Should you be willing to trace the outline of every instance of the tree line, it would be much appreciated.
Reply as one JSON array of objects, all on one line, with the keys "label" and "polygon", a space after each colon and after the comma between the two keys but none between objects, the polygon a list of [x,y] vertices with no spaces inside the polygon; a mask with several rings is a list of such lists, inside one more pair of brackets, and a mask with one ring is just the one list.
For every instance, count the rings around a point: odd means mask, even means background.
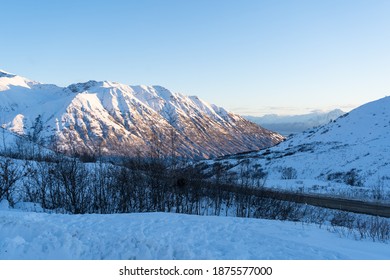
[{"label": "tree line", "polygon": [[376,238],[382,240],[390,240],[390,225],[386,219],[367,220],[356,218],[351,221],[351,215],[345,216],[342,211],[330,211],[303,204],[277,199],[262,194],[267,175],[260,165],[251,166],[248,162],[242,162],[237,172],[224,172],[232,166],[221,165],[218,161],[209,166],[200,164],[195,166],[178,158],[152,157],[92,158],[82,155],[72,156],[56,153],[42,153],[41,149],[19,144],[17,150],[4,152],[0,157],[0,200],[7,199],[11,206],[20,201],[38,203],[47,211],[76,214],[96,213],[103,214],[145,212],[168,212],[201,215],[219,215],[252,218],[263,218],[317,223],[321,225],[330,222],[333,227],[343,227],[351,231],[357,231],[356,236]]}]

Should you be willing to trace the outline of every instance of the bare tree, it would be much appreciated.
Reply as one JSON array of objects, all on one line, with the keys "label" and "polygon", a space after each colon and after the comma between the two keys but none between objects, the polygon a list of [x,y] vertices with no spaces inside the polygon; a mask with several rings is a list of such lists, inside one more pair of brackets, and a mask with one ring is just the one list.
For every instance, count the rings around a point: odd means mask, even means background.
[{"label": "bare tree", "polygon": [[89,186],[89,179],[88,172],[85,165],[81,163],[78,159],[74,158],[69,159],[69,158],[62,157],[62,159],[57,163],[56,167],[56,171],[57,177],[63,188],[65,193],[65,197],[66,201],[65,208],[72,213],[77,214],[81,214],[87,212],[90,206],[91,200]]},{"label": "bare tree", "polygon": [[16,183],[25,175],[23,167],[17,165],[12,159],[8,158],[0,158],[0,200],[4,198],[8,200],[11,206],[12,206],[14,202],[13,197],[13,193],[15,190]]}]

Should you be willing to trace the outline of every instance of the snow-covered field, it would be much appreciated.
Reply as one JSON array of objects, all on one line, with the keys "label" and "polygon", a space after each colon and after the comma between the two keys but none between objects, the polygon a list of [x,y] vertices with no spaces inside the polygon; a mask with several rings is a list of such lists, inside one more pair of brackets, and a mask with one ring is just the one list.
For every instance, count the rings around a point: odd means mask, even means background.
[{"label": "snow-covered field", "polygon": [[71,215],[28,212],[7,208],[4,204],[0,212],[0,259],[123,259],[272,259],[390,259],[390,244],[365,240],[355,240],[351,237],[343,237],[326,229],[326,225],[320,228],[316,225],[268,220],[207,216],[195,216],[164,213],[113,214],[109,215]]}]

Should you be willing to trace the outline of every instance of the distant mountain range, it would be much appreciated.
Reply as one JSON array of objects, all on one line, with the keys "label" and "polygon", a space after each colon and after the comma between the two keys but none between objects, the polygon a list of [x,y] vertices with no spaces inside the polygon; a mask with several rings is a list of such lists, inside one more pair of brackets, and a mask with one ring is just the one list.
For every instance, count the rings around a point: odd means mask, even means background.
[{"label": "distant mountain range", "polygon": [[160,86],[131,86],[109,81],[89,81],[85,83],[79,83],[64,87],[36,82],[4,71],[0,71],[0,122],[2,127],[20,135],[24,135],[34,141],[64,152],[111,155],[144,156],[179,156],[193,158],[205,158],[259,149],[273,146],[284,139],[280,134],[272,132],[218,106],[209,104],[195,96],[187,96],[172,92]]},{"label": "distant mountain range", "polygon": [[245,118],[262,126],[263,127],[273,131],[275,131],[285,136],[302,132],[308,129],[329,123],[331,121],[336,119],[346,113],[339,109],[336,109],[331,111],[327,112],[318,111],[306,114],[298,115],[281,115],[271,114],[265,115],[261,117],[251,116],[244,116]]}]

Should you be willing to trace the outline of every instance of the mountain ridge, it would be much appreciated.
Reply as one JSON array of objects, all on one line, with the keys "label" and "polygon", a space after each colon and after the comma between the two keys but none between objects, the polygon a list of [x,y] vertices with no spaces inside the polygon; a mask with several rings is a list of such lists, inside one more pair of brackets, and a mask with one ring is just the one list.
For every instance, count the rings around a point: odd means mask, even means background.
[{"label": "mountain ridge", "polygon": [[206,158],[243,151],[256,150],[271,146],[283,140],[282,136],[260,127],[238,115],[228,112],[221,107],[210,104],[194,96],[189,97],[179,93],[174,93],[161,86],[131,86],[115,82],[90,80],[84,83],[77,83],[64,87],[39,83],[16,75],[12,77],[0,77],[0,121],[4,127],[19,134],[28,135],[34,127],[34,122],[38,121],[42,122],[42,141],[49,143],[58,151],[81,153],[101,153],[109,155],[130,155],[157,156],[168,155],[195,158]]}]

